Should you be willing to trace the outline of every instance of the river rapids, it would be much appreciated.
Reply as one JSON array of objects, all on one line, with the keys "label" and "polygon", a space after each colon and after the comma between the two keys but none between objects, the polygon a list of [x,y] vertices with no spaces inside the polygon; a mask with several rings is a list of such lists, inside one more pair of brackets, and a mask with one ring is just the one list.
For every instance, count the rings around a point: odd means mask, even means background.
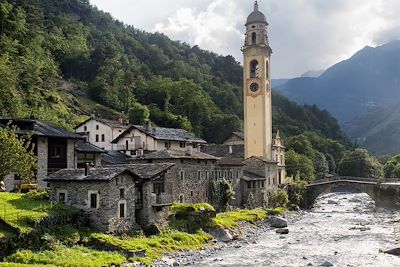
[{"label": "river rapids", "polygon": [[375,208],[374,202],[366,194],[354,193],[330,193],[319,198],[311,211],[307,211],[289,220],[289,235],[276,234],[274,229],[268,230],[258,237],[256,244],[251,244],[238,248],[231,248],[223,250],[219,253],[203,260],[195,265],[205,267],[228,266],[346,266],[377,266],[388,267],[393,266],[400,267],[400,257],[387,254],[380,252],[399,247],[400,231],[400,224],[398,213],[388,210]]}]

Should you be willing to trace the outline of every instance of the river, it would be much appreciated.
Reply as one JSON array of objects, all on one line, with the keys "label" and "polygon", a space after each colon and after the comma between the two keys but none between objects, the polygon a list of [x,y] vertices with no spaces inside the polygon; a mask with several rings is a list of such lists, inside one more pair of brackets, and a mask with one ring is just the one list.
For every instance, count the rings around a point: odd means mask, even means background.
[{"label": "river", "polygon": [[396,239],[400,238],[400,223],[395,212],[383,209],[376,209],[373,201],[366,194],[352,193],[332,193],[320,197],[317,201],[313,210],[304,212],[300,215],[288,220],[290,233],[286,235],[277,234],[271,229],[259,236],[256,244],[250,244],[237,249],[229,248],[194,265],[203,267],[230,266],[320,266],[326,261],[336,266],[380,266],[385,267],[400,266],[400,257],[382,253],[379,249],[386,250],[394,248],[400,243]]}]

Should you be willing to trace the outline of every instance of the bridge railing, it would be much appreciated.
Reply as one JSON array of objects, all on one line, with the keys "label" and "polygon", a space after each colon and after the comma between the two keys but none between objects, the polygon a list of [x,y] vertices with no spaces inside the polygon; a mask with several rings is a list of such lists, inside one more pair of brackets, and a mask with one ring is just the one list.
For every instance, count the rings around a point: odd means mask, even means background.
[{"label": "bridge railing", "polygon": [[400,178],[370,178],[360,177],[342,176],[334,176],[336,177],[332,177],[321,179],[315,180],[311,182],[310,181],[310,185],[315,184],[325,183],[327,182],[342,181],[344,180],[349,181],[370,182],[391,183],[400,183]]}]

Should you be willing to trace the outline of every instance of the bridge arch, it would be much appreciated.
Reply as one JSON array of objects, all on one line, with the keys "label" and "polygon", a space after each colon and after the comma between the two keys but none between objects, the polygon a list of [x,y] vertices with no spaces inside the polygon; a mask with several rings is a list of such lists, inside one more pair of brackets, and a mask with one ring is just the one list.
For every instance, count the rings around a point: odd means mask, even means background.
[{"label": "bridge arch", "polygon": [[305,208],[311,208],[314,203],[319,196],[332,192],[338,189],[342,189],[341,192],[347,191],[351,192],[356,191],[362,193],[366,193],[375,203],[377,206],[379,203],[379,196],[378,191],[377,181],[365,181],[342,179],[330,181],[317,181],[307,186],[306,192],[304,198]]}]

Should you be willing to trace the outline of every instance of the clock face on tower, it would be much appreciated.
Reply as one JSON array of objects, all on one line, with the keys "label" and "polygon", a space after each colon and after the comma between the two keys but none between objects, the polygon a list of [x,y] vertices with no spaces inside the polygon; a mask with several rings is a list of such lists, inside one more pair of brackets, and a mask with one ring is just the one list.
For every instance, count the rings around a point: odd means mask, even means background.
[{"label": "clock face on tower", "polygon": [[250,88],[251,92],[255,93],[259,90],[259,86],[258,83],[254,82],[250,84]]}]

